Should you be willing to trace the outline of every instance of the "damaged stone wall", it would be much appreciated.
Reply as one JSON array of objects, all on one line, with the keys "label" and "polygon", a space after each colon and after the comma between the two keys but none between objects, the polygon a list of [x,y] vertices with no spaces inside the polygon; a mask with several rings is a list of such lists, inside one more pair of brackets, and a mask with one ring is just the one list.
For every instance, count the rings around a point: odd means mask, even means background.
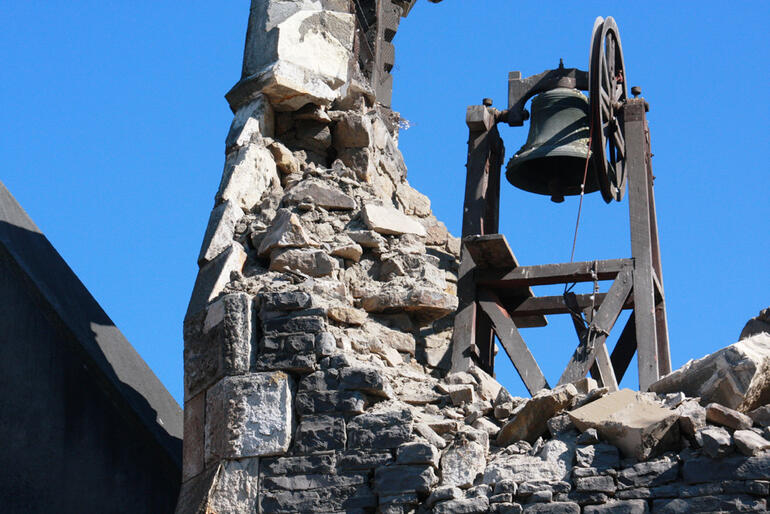
[{"label": "damaged stone wall", "polygon": [[[178,513],[327,512],[674,512],[720,510],[765,510],[770,484],[770,417],[766,406],[738,402],[733,404],[699,393],[701,401],[661,386],[660,393],[608,392],[589,378],[527,399],[513,397],[481,369],[449,374],[451,329],[455,309],[459,243],[431,213],[429,199],[409,186],[398,144],[398,114],[381,105],[359,65],[360,34],[355,3],[344,0],[252,0],[242,78],[226,96],[235,116],[226,140],[225,166],[198,260],[200,268],[184,324],[185,402],[184,483],[177,509]],[[726,378],[747,385],[733,390],[738,396],[767,386],[755,377],[763,364]],[[770,337],[763,334],[749,337],[751,358],[770,356]],[[724,367],[726,358],[690,368]]]}]

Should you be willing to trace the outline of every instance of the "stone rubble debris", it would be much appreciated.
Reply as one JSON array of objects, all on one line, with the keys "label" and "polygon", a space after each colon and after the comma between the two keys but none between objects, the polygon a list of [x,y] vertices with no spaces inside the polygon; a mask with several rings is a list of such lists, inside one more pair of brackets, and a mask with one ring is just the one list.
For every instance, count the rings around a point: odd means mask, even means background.
[{"label": "stone rubble debris", "polygon": [[[376,103],[356,59],[356,14],[347,0],[253,0],[242,78],[227,95],[235,116],[226,140],[226,165],[198,259],[200,269],[185,319],[185,399],[184,480],[177,513],[213,512],[550,513],[766,511],[770,487],[770,334],[754,332],[733,345],[685,366],[654,384],[652,393],[610,392],[590,378],[518,399],[481,369],[450,373],[451,342],[460,252],[460,242],[432,215],[429,200],[410,186],[398,144],[398,114]],[[409,1],[386,1],[396,18]]]}]

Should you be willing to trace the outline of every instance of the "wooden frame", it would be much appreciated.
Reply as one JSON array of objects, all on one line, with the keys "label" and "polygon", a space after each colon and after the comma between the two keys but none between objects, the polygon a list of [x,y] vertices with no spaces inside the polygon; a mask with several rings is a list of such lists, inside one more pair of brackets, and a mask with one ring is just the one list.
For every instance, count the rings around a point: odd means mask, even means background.
[{"label": "wooden frame", "polygon": [[[518,329],[546,325],[545,314],[572,314],[579,343],[557,385],[581,379],[590,372],[603,385],[615,391],[637,352],[640,390],[647,390],[652,383],[671,371],[665,306],[650,157],[650,142],[645,113],[647,106],[643,98],[627,100],[623,108],[632,258],[526,266],[519,266],[504,236],[498,233],[500,171],[504,150],[496,125],[505,115],[486,105],[468,107],[466,121],[470,131],[462,231],[463,242],[458,284],[459,307],[456,315],[452,344],[452,371],[465,371],[475,364],[490,373],[494,372],[494,338],[496,334],[531,395],[549,385]],[[575,295],[570,306],[563,296],[535,297],[530,286],[594,281],[614,280],[608,292],[594,295]],[[634,309],[611,354],[605,342],[623,309]],[[589,325],[586,329],[574,309],[584,310]]]}]

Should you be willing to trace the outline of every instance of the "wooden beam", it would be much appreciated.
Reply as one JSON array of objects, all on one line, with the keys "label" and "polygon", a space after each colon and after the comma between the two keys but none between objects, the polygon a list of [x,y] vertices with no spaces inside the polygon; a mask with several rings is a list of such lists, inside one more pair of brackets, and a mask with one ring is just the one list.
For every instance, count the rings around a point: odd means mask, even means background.
[{"label": "wooden beam", "polygon": [[[570,314],[571,312],[564,300],[563,296],[544,296],[529,298],[524,300],[514,309],[508,309],[511,317],[518,321],[518,317],[527,317],[535,315]],[[575,295],[580,310],[589,308],[593,305],[598,309],[606,299],[607,293],[597,293],[595,296],[595,301],[590,298],[594,295],[588,294]],[[630,296],[622,307],[624,309],[630,309],[634,307]]]},{"label": "wooden beam", "polygon": [[[569,383],[584,378],[596,360],[597,349],[606,353],[605,340],[627,300],[632,288],[632,268],[627,265],[612,284],[602,305],[595,315],[591,325],[594,331],[594,343],[592,348],[588,346],[589,341],[582,342],[575,351],[570,361],[560,379],[558,385]],[[597,362],[603,381],[618,384],[614,379],[614,373],[610,375],[609,362],[609,355],[605,363]]]},{"label": "wooden beam", "polygon": [[632,312],[611,354],[610,358],[614,372],[618,382],[622,381],[625,374],[637,349],[635,322],[635,314]]},{"label": "wooden beam", "polygon": [[538,391],[549,386],[543,374],[525,343],[521,337],[513,321],[501,304],[499,298],[489,289],[478,289],[478,298],[480,306],[490,319],[497,335],[502,345],[522,379],[529,392],[533,395]]},{"label": "wooden beam", "polygon": [[650,178],[647,167],[648,151],[646,130],[645,101],[641,97],[627,100],[623,108],[624,130],[626,145],[625,166],[628,179],[628,193],[632,257],[634,258],[634,290],[635,320],[640,390],[645,391],[660,377],[655,310],[652,253],[652,242],[650,212],[649,183]]},{"label": "wooden beam", "polygon": [[599,280],[610,280],[616,277],[623,267],[632,263],[632,259],[614,259],[608,260],[590,261],[571,263],[536,265],[532,266],[520,266],[510,270],[477,270],[477,285],[497,288],[520,287],[577,282],[589,282],[593,280],[592,271],[595,261],[597,265],[596,272]]}]

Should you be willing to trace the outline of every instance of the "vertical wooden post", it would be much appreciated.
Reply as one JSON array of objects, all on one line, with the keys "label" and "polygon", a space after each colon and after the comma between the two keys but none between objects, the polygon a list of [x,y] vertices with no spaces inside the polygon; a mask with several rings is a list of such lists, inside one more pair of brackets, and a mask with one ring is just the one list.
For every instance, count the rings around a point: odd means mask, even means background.
[{"label": "vertical wooden post", "polygon": [[[470,235],[494,233],[498,231],[500,170],[504,154],[504,147],[495,124],[494,110],[484,105],[475,105],[467,107],[466,122],[469,129],[468,154],[462,229],[462,237]],[[476,357],[483,370],[493,374],[494,357],[493,334],[491,321],[477,306],[473,260],[463,245],[458,280],[458,293],[459,307],[456,315],[452,343],[452,371],[463,371],[470,368],[472,357]]]},{"label": "vertical wooden post", "polygon": [[652,228],[650,206],[650,175],[648,169],[648,151],[646,129],[645,102],[642,97],[627,100],[623,110],[626,147],[625,163],[629,189],[628,193],[629,203],[631,243],[632,256],[634,260],[633,285],[634,307],[640,390],[645,391],[660,377],[653,275],[654,271],[652,257]]}]

